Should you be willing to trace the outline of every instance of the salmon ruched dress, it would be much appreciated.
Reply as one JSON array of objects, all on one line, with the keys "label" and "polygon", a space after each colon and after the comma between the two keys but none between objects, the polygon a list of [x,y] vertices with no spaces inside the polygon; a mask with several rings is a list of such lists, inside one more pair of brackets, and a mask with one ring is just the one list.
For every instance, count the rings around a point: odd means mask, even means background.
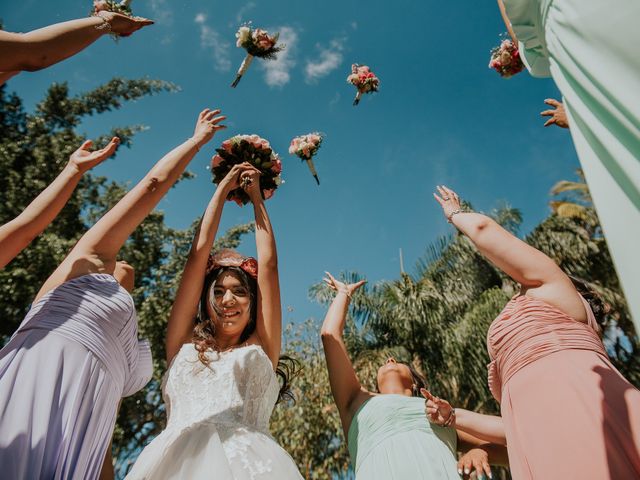
[{"label": "salmon ruched dress", "polygon": [[610,362],[598,334],[599,328],[587,302],[583,299],[588,317],[588,323],[578,322],[550,304],[526,295],[513,297],[488,330],[488,349],[492,361],[489,365],[489,385],[494,396],[500,402],[508,448],[511,473],[515,480],[532,479],[640,479],[640,392],[623,377]]}]

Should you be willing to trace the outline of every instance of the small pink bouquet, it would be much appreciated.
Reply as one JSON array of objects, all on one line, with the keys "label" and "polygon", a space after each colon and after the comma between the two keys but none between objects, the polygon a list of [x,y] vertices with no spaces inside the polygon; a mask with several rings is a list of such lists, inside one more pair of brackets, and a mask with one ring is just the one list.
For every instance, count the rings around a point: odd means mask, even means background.
[{"label": "small pink bouquet", "polygon": [[[229,172],[234,165],[249,162],[261,172],[260,183],[263,198],[268,199],[272,197],[276,189],[284,182],[281,177],[282,163],[279,157],[272,149],[268,141],[254,134],[252,135],[237,135],[222,142],[221,147],[216,149],[216,153],[211,161],[211,169],[213,177],[213,183],[218,184]],[[226,200],[234,201],[241,206],[246,204],[251,200],[243,188],[237,188],[229,193]]]},{"label": "small pink bouquet", "polygon": [[283,44],[277,45],[279,33],[271,35],[265,30],[259,28],[253,29],[250,23],[240,26],[235,35],[237,39],[236,46],[243,48],[248,52],[241,65],[231,86],[235,88],[246,71],[254,57],[273,60],[277,58],[277,53],[285,48]]},{"label": "small pink bouquet", "polygon": [[319,149],[324,137],[321,133],[317,132],[299,136],[292,139],[289,149],[289,154],[298,156],[302,161],[306,161],[309,168],[318,185],[320,184],[318,176],[312,159]]},{"label": "small pink bouquet", "polygon": [[352,84],[358,89],[353,104],[355,106],[359,104],[362,94],[367,93],[377,92],[379,85],[379,78],[372,72],[371,72],[369,67],[365,65],[353,64],[352,67],[352,72],[347,78],[347,82]]},{"label": "small pink bouquet", "polygon": [[491,49],[491,58],[488,66],[496,71],[504,78],[508,78],[520,72],[524,69],[524,65],[520,56],[517,46],[509,39],[503,39],[500,45]]}]

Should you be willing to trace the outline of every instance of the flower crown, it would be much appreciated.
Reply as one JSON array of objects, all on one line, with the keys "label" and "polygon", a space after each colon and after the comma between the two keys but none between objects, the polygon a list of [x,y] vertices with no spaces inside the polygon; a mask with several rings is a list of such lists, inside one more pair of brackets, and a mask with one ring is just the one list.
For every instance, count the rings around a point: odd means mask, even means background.
[{"label": "flower crown", "polygon": [[257,280],[258,267],[258,263],[256,259],[252,257],[245,257],[232,250],[224,250],[214,255],[209,255],[207,263],[206,274],[208,274],[216,269],[224,267],[236,267],[241,269],[253,278]]}]

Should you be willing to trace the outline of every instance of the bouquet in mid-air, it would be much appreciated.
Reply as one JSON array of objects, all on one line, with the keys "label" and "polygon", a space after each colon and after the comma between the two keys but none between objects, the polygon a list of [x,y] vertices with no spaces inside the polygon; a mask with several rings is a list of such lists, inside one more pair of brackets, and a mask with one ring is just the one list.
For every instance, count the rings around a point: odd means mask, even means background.
[{"label": "bouquet in mid-air", "polygon": [[353,64],[352,67],[352,72],[347,78],[347,82],[352,84],[357,88],[357,92],[353,104],[355,106],[359,104],[362,94],[367,93],[377,92],[379,85],[379,78],[372,72],[371,72],[369,67],[365,65]]},{"label": "bouquet in mid-air", "polygon": [[289,149],[290,154],[298,156],[301,160],[306,162],[310,170],[318,185],[320,184],[318,176],[312,159],[319,149],[324,137],[321,133],[317,132],[299,136],[292,139]]},{"label": "bouquet in mid-air", "polygon": [[277,45],[279,33],[271,35],[265,30],[259,28],[253,29],[250,23],[240,26],[236,34],[236,46],[243,48],[248,52],[241,65],[231,86],[235,88],[246,71],[254,57],[266,59],[276,59],[277,53],[285,48],[283,44]]},{"label": "bouquet in mid-air", "polygon": [[[254,134],[252,135],[237,135],[222,142],[221,147],[216,150],[217,154],[212,158],[211,167],[213,178],[213,183],[218,184],[229,172],[234,165],[248,162],[261,172],[260,183],[263,198],[267,199],[271,198],[278,187],[284,182],[281,177],[282,165],[280,158],[272,149],[268,141]],[[250,200],[249,196],[241,186],[228,194],[227,200],[234,201],[241,206],[247,204]]]},{"label": "bouquet in mid-air", "polygon": [[499,46],[494,47],[491,51],[491,58],[488,66],[496,71],[504,78],[508,78],[522,71],[524,67],[518,48],[511,39],[504,38],[501,42]]}]

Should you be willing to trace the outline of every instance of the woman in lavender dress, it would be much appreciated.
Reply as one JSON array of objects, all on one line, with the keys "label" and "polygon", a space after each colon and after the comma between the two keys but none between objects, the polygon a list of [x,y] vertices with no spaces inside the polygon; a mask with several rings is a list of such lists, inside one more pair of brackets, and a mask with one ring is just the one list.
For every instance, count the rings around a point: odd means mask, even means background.
[{"label": "woman in lavender dress", "polygon": [[131,233],[140,224],[179,177],[201,146],[211,140],[224,118],[207,109],[200,113],[193,136],[164,156],[129,193],[84,235],[42,287],[24,321],[0,354],[0,477],[15,479],[98,479],[104,462],[106,474],[110,470],[108,450],[120,399],[137,391],[149,380],[152,372],[149,347],[137,341],[137,324],[133,300],[122,284],[132,285],[130,266],[116,261],[117,254]]}]

